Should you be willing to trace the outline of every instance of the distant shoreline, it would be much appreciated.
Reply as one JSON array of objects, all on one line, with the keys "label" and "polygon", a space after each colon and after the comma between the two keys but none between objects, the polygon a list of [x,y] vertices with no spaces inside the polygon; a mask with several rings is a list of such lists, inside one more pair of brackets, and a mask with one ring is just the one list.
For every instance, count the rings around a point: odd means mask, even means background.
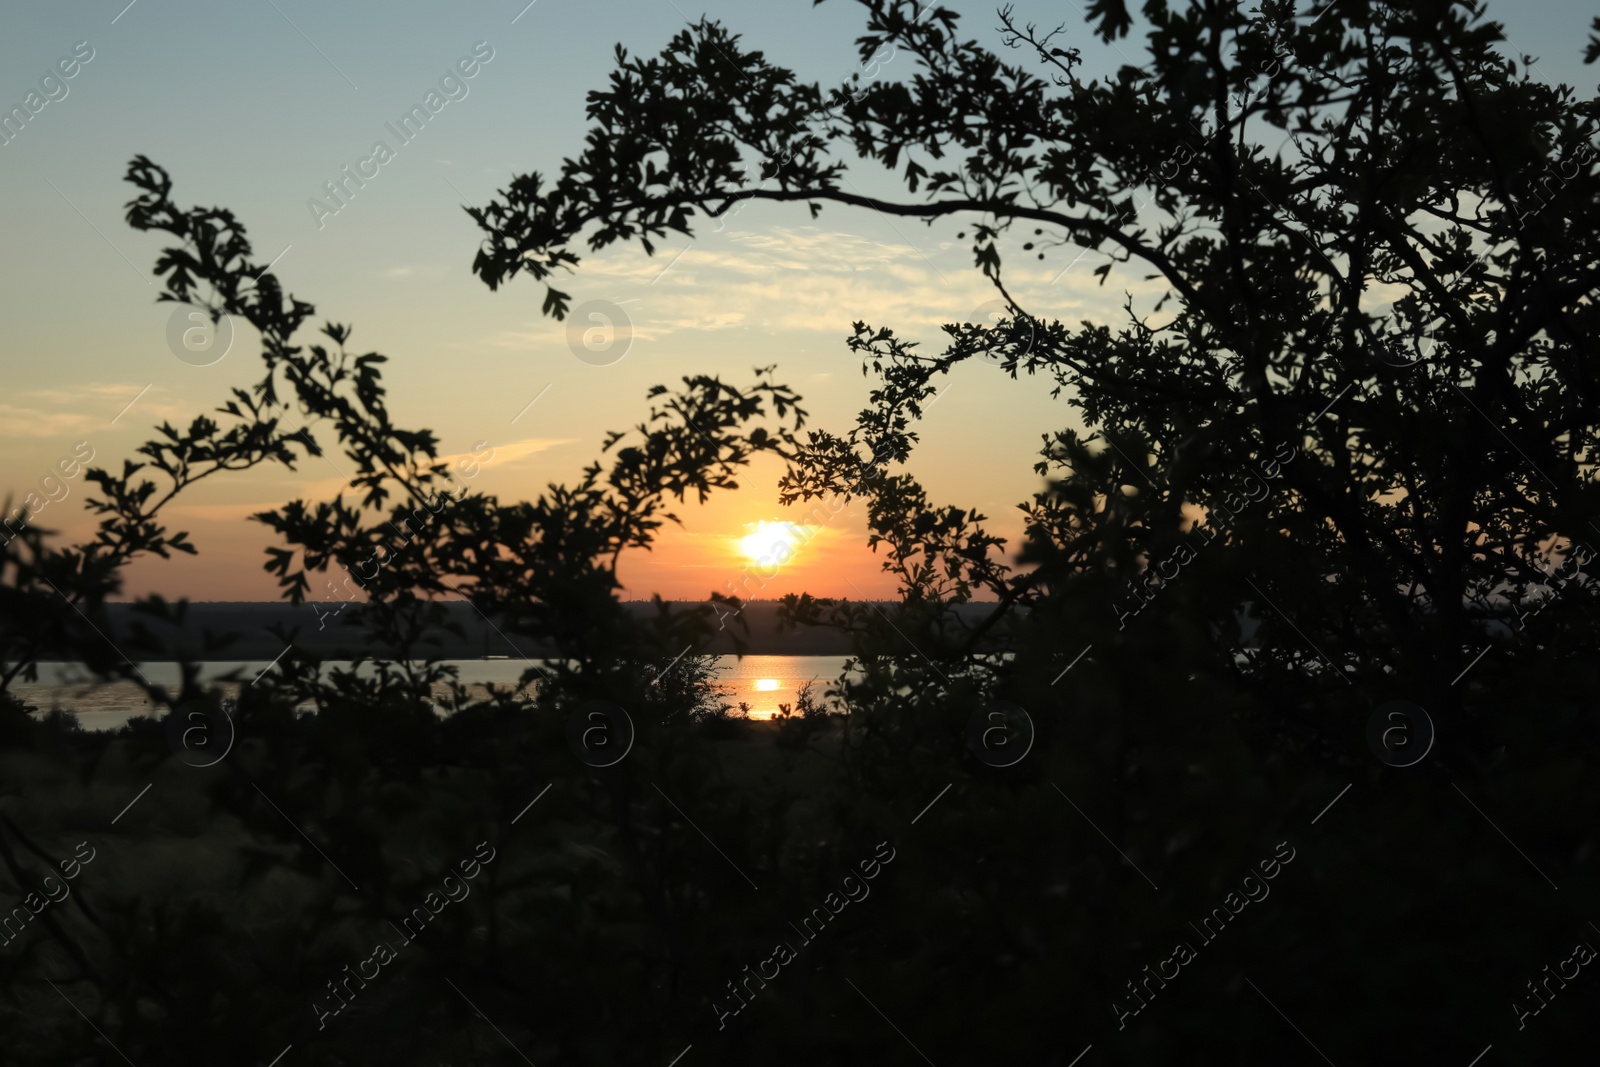
[{"label": "distant shoreline", "polygon": [[[143,647],[125,649],[134,659],[171,660],[180,649],[196,662],[271,661],[285,649],[285,640],[274,631],[293,632],[293,646],[327,660],[350,659],[384,653],[361,628],[327,615],[328,605],[310,601],[297,606],[282,602],[190,602],[181,628],[135,613],[129,603],[109,603],[109,639],[120,647],[129,642],[136,623],[160,641],[167,651],[163,654],[151,654]],[[744,642],[743,652],[759,655],[848,655],[852,650],[849,635],[823,626],[783,629],[779,626],[777,601],[751,601],[699,650],[707,654],[735,654],[734,633]],[[479,659],[497,655],[515,659],[553,655],[554,648],[513,635],[509,640],[465,600],[442,602],[458,633],[443,630],[415,650],[415,655],[446,659]],[[994,602],[978,602],[952,608],[952,615],[970,624],[994,611]],[[622,607],[638,616],[656,613],[654,601],[626,601]],[[684,612],[709,607],[709,602],[668,602],[669,611]],[[223,647],[208,647],[205,635],[235,637]],[[47,652],[40,660],[58,659]]]}]

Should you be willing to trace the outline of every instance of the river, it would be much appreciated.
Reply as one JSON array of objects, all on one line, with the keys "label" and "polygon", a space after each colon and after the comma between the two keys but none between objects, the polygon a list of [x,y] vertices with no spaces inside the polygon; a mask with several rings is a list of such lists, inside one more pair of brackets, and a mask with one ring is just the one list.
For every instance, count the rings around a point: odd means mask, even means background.
[{"label": "river", "polygon": [[[815,678],[814,694],[820,703],[824,691],[842,672],[846,657],[793,655],[717,656],[725,702],[737,709],[741,702],[749,704],[751,718],[770,718],[776,715],[780,704],[794,705],[797,689]],[[43,711],[59,708],[74,713],[85,730],[110,730],[119,728],[134,716],[151,714],[151,703],[139,687],[129,682],[96,683],[79,664],[40,663],[37,683],[13,683],[14,694]],[[460,682],[481,693],[484,685],[515,686],[528,663],[519,659],[464,659],[442,661],[458,668]],[[230,695],[274,667],[268,660],[202,663],[201,679],[214,681],[234,672],[238,680],[219,683]],[[139,668],[153,684],[176,687],[180,677],[177,663],[142,663]],[[328,662],[323,668],[349,667],[348,663]],[[441,699],[447,692],[442,686],[437,694]]]}]

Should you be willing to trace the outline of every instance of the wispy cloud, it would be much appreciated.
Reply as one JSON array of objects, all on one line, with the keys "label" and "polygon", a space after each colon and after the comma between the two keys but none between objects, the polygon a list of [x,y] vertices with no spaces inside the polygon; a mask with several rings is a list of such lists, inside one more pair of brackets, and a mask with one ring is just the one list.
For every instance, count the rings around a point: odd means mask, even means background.
[{"label": "wispy cloud", "polygon": [[[783,334],[820,333],[837,339],[858,319],[894,327],[900,335],[930,341],[942,339],[938,326],[961,319],[999,296],[990,283],[968,267],[966,249],[930,240],[926,249],[901,242],[881,242],[848,232],[782,228],[763,232],[731,232],[701,237],[680,257],[681,249],[665,248],[653,258],[635,250],[610,251],[585,262],[575,300],[602,299],[625,301],[636,340],[651,341],[675,334],[754,328]],[[1067,321],[1121,322],[1124,292],[1152,302],[1164,289],[1163,283],[1120,272],[1106,287],[1094,283],[1090,272],[1102,257],[1089,256],[1076,268],[1082,276],[1061,278],[1060,263],[1015,263],[1006,270],[1007,286],[1032,314]],[[565,324],[544,320],[487,337],[483,343],[499,347],[530,348],[562,343]],[[930,255],[946,265],[943,275],[930,260]]]},{"label": "wispy cloud", "polygon": [[400,265],[389,268],[383,271],[383,277],[390,279],[420,278],[429,279],[436,279],[444,277],[450,268],[443,264],[422,264],[420,265]]},{"label": "wispy cloud", "polygon": [[[67,435],[105,429],[118,410],[145,388],[145,383],[88,382],[69,389],[49,388],[23,390],[12,394],[13,403],[0,402],[0,437],[30,437]],[[161,400],[161,387],[153,387],[141,397],[136,412],[146,425],[152,420],[186,419],[199,413],[171,400]],[[126,425],[142,427],[140,420],[130,417]]]},{"label": "wispy cloud", "polygon": [[0,437],[27,437],[52,436],[82,432],[105,421],[78,412],[45,410],[41,408],[21,407],[0,402]]},{"label": "wispy cloud", "polygon": [[[347,479],[338,476],[317,458],[305,456],[299,463],[300,474],[274,480],[283,487],[282,495],[276,499],[258,499],[246,502],[173,504],[168,514],[193,520],[217,522],[240,522],[255,514],[280,508],[292,498],[311,502],[330,500],[340,493],[352,496]],[[476,459],[480,476],[512,467],[519,461],[563,444],[572,443],[573,439],[526,438],[503,443],[493,443],[494,455],[485,461],[478,453],[466,452],[440,456],[440,462],[446,463],[457,482],[471,488],[476,478],[466,478],[455,466],[459,460]],[[348,467],[349,459],[333,449],[328,457],[333,464]]]},{"label": "wispy cloud", "polygon": [[485,461],[478,453],[470,452],[457,453],[441,457],[441,462],[449,464],[453,472],[457,461],[475,459],[486,472],[562,445],[572,443],[578,439],[570,438],[525,438],[502,443],[489,441],[486,447],[493,447],[493,456]]}]

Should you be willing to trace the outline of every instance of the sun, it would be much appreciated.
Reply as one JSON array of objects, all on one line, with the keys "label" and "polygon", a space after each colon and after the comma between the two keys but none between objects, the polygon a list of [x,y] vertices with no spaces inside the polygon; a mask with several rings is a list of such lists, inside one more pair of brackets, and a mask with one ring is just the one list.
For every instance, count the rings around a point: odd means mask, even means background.
[{"label": "sun", "polygon": [[756,524],[754,532],[739,540],[740,551],[750,560],[769,565],[781,564],[789,559],[802,541],[798,527],[794,524],[782,521],[772,522],[763,521]]}]

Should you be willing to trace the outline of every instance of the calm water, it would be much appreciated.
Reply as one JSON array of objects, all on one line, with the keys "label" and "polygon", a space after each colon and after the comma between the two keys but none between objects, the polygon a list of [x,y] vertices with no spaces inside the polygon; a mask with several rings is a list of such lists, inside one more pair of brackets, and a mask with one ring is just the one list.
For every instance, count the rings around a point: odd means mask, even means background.
[{"label": "calm water", "polygon": [[[723,700],[737,708],[741,702],[748,703],[753,719],[775,716],[780,703],[795,705],[796,691],[809,680],[816,679],[813,693],[821,702],[823,693],[842,671],[845,656],[763,656],[753,655],[740,658],[729,656],[718,657],[725,694]],[[79,664],[40,663],[38,683],[13,685],[15,695],[44,711],[57,707],[75,713],[85,730],[117,729],[134,716],[151,714],[151,703],[134,683],[95,684]],[[524,660],[445,660],[459,669],[459,681],[481,695],[483,685],[515,686],[527,664]],[[268,661],[202,663],[201,679],[215,680],[234,672],[240,680],[220,684],[230,694],[259,676],[271,665]],[[141,663],[140,669],[152,683],[176,687],[180,678],[177,663]],[[348,667],[348,663],[329,663],[327,667]],[[447,691],[441,686],[436,693],[441,699]]]}]

